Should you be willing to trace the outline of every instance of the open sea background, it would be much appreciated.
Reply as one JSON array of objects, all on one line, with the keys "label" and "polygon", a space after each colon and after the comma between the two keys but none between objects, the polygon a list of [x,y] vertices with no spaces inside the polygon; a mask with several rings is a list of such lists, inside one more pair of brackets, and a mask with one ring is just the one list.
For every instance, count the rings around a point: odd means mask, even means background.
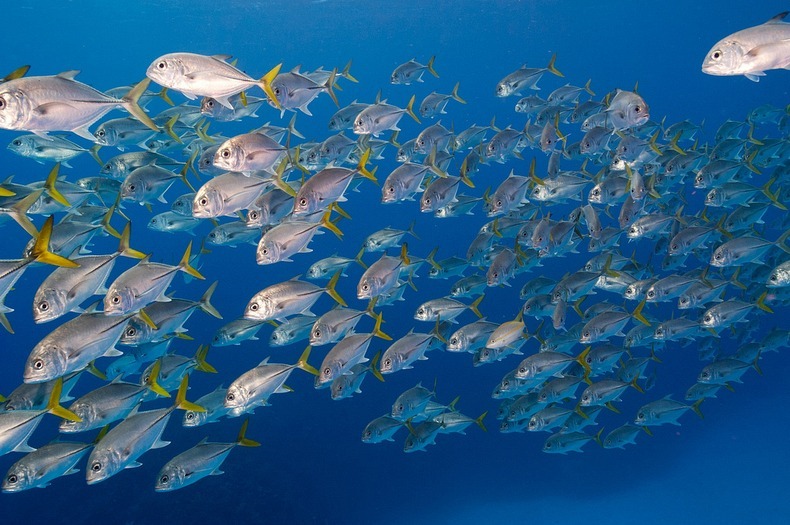
[{"label": "open sea background", "polygon": [[[233,450],[219,475],[168,495],[153,492],[156,474],[165,462],[207,436],[213,441],[233,441],[242,419],[228,419],[196,430],[180,427],[181,413],[174,414],[162,438],[173,444],[142,455],[142,465],[95,486],[85,486],[84,472],[57,480],[47,489],[0,496],[2,523],[303,523],[307,524],[566,523],[790,523],[788,424],[790,360],[786,351],[767,354],[761,361],[763,376],[749,370],[735,389],[703,404],[704,421],[687,412],[680,425],[659,427],[624,450],[605,450],[589,442],[581,454],[550,455],[540,452],[547,433],[501,434],[494,416],[498,402],[489,395],[504,374],[518,365],[519,357],[474,369],[470,356],[433,351],[413,369],[388,376],[383,384],[368,376],[355,397],[335,403],[326,390],[314,391],[311,377],[297,370],[287,382],[296,392],[275,397],[251,417],[248,436],[263,443],[259,448]],[[358,85],[341,80],[340,103],[372,102],[377,94],[402,107],[414,93],[419,101],[433,90],[448,94],[458,80],[466,106],[450,101],[441,123],[460,129],[491,121],[520,129],[527,118],[512,109],[518,97],[495,98],[495,83],[519,66],[543,67],[554,52],[564,80],[547,74],[540,82],[542,97],[566,82],[581,86],[589,79],[598,99],[615,88],[632,89],[636,81],[654,120],[704,122],[704,140],[710,141],[722,121],[744,119],[750,110],[763,104],[787,106],[790,71],[771,71],[756,84],[742,77],[714,77],[701,74],[700,64],[713,43],[739,29],[759,24],[789,7],[787,2],[765,0],[755,3],[703,0],[694,2],[570,1],[305,2],[205,1],[18,1],[4,5],[0,74],[31,63],[31,76],[80,69],[79,80],[102,90],[139,81],[154,58],[175,51],[233,55],[248,74],[258,78],[276,64],[307,69],[341,67],[350,60]],[[224,323],[240,315],[250,296],[264,287],[303,273],[312,262],[335,252],[353,257],[367,234],[389,225],[405,229],[413,219],[420,239],[408,239],[410,252],[422,257],[439,244],[439,258],[462,255],[486,218],[478,206],[474,216],[444,220],[421,214],[415,202],[382,207],[378,189],[365,182],[344,207],[354,220],[342,220],[343,242],[328,234],[313,239],[313,253],[296,255],[294,263],[256,266],[253,246],[215,247],[202,261],[206,282],[174,280],[176,296],[197,299],[212,281],[220,280],[213,302],[226,319],[221,321],[197,312],[186,325],[195,342],[177,340],[171,347],[188,356]],[[403,430],[392,444],[364,445],[359,438],[367,422],[388,411],[396,396],[420,381],[430,387],[436,379],[437,400],[447,403],[460,394],[459,410],[474,417],[487,410],[487,434],[472,426],[465,435],[442,435],[427,452],[403,454]],[[0,331],[0,392],[7,394],[20,383],[24,362],[32,347],[62,321],[34,326],[29,309],[33,294],[51,268],[30,267],[6,299],[15,335]],[[661,354],[655,387],[644,395],[627,391],[619,415],[606,411],[597,420],[608,431],[632,419],[640,405],[670,393],[680,400],[703,366],[694,346],[669,345]],[[304,345],[268,349],[269,326],[260,331],[260,341],[213,349],[207,358],[220,374],[193,373],[189,398],[193,400],[233,379],[271,354],[273,362],[294,363]],[[522,305],[517,292],[527,279],[541,274],[557,278],[580,268],[588,258],[583,242],[579,254],[549,260],[529,274],[517,276],[510,287],[489,289],[480,308],[491,322],[512,320]],[[404,302],[384,308],[384,330],[396,339],[410,330],[427,331],[429,326],[411,318],[420,302],[446,294],[452,281],[429,281],[425,267]],[[155,232],[144,227],[151,215],[143,207],[125,206],[133,222],[132,247],[153,254],[154,260],[176,264],[191,236]],[[545,173],[548,156],[525,149],[525,159],[482,167],[469,194],[480,195],[488,185],[496,187],[511,171],[526,175],[532,155],[538,158],[538,174]],[[50,167],[1,151],[0,177],[23,183],[44,179]],[[440,79],[425,75],[425,83],[399,87],[388,83],[392,69],[413,57],[424,63],[433,54]],[[309,106],[315,116],[298,115],[296,128],[310,140],[329,137],[326,123],[337,108],[323,95]],[[291,116],[264,106],[258,119],[210,127],[230,137],[268,121],[285,126]],[[9,220],[3,224],[0,258],[17,258],[28,238]],[[71,181],[98,173],[98,166],[84,155],[60,171]],[[362,269],[353,266],[337,288],[353,308],[363,306],[354,293]],[[757,340],[775,327],[789,328],[786,307],[772,315],[752,314],[760,324]],[[621,239],[621,252],[646,263],[654,243]],[[57,419],[48,415],[29,442],[39,447],[57,436]],[[688,184],[686,214],[698,212],[705,195]],[[396,166],[392,147],[378,164],[380,181]],[[95,239],[93,253],[111,253],[117,241],[108,237]],[[400,140],[414,137],[423,127],[404,117]],[[74,392],[81,395],[102,383],[85,374]],[[733,352],[738,342],[729,332],[722,337],[723,353]],[[572,143],[582,138],[578,125],[561,125]],[[13,453],[0,458],[0,474],[22,456]],[[330,298],[323,296],[313,310],[320,314],[332,307]],[[584,304],[619,299],[601,291]],[[653,308],[649,311],[667,320],[673,307]],[[328,347],[315,348],[311,361],[317,366]],[[11,142],[17,133],[0,130],[0,144]],[[120,259],[111,278],[134,264]],[[184,189],[179,182],[167,194],[169,203]],[[212,228],[207,224],[198,227],[196,242]],[[761,136],[777,136],[776,127],[766,126]],[[784,217],[773,208],[768,215],[774,222]],[[368,355],[387,346],[375,340]],[[115,153],[106,147],[100,153],[105,161]],[[574,206],[557,206],[559,218]],[[782,231],[769,229],[766,238],[775,239]],[[579,168],[577,163],[563,162],[563,169]],[[148,110],[166,107],[156,100]],[[539,323],[526,320],[531,333]],[[170,208],[157,203],[155,214]],[[535,351],[534,338],[524,350]],[[474,320],[467,311],[460,322]],[[450,169],[457,174],[461,158]]]}]

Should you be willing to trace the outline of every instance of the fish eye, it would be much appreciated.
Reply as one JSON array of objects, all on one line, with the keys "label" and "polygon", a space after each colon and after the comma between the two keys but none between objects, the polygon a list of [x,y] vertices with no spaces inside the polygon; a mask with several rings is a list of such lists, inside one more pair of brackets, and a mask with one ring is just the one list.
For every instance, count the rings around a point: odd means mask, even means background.
[{"label": "fish eye", "polygon": [[655,296],[655,291],[651,290],[650,289],[647,293],[647,296],[651,298]]},{"label": "fish eye", "polygon": [[300,206],[306,206],[308,202],[306,198],[302,197],[299,201]]},{"label": "fish eye", "polygon": [[368,284],[363,284],[362,287],[363,290],[366,291],[369,289],[369,288]]},{"label": "fish eye", "polygon": [[388,358],[384,360],[384,365],[388,367],[391,366],[392,362],[390,358]]},{"label": "fish eye", "polygon": [[136,187],[136,185],[134,184],[130,184],[128,187],[130,191],[135,191]]},{"label": "fish eye", "polygon": [[[639,107],[638,105],[634,107],[634,111],[637,113],[640,113],[642,109],[640,105]],[[625,149],[624,150],[625,152]]]},{"label": "fish eye", "polygon": [[260,308],[259,307],[258,303],[253,303],[249,305],[249,309],[252,311],[256,311]]},{"label": "fish eye", "polygon": [[426,198],[425,201],[426,204],[430,205],[431,201],[431,198]]},{"label": "fish eye", "polygon": [[583,334],[584,337],[586,338],[590,337],[591,333],[589,331],[585,331]]},{"label": "fish eye", "polygon": [[211,233],[210,231],[209,237],[213,238],[212,239],[216,237],[216,232],[212,231]]},{"label": "fish eye", "polygon": [[714,60],[717,60],[721,58],[722,53],[718,50],[717,50],[713,52],[711,56]]},{"label": "fish eye", "polygon": [[672,244],[671,247],[672,250],[677,250],[679,249],[679,245],[677,244]]},{"label": "fish eye", "polygon": [[[19,146],[23,143],[21,141],[17,139],[12,142],[14,146]],[[2,100],[1,98],[0,100]]]},{"label": "fish eye", "polygon": [[226,400],[229,401],[234,401],[235,399],[235,395],[232,393],[228,393],[226,396]]},{"label": "fish eye", "polygon": [[33,366],[36,370],[40,370],[43,368],[44,364],[43,360],[39,359],[38,359],[34,361]]},{"label": "fish eye", "polygon": [[317,329],[315,330],[314,330],[313,334],[315,338],[319,338],[321,335],[321,330]]},{"label": "fish eye", "polygon": [[214,101],[212,100],[208,100],[206,104],[209,108],[213,107],[214,105]]},{"label": "fish eye", "polygon": [[774,282],[778,280],[776,274],[772,274],[770,277],[770,281]]},{"label": "fish eye", "polygon": [[7,477],[7,482],[10,484],[15,484],[18,480],[17,476],[13,474]]},{"label": "fish eye", "polygon": [[713,318],[712,317],[711,315],[707,315],[704,317],[704,321],[707,322],[711,322]]},{"label": "fish eye", "polygon": [[104,137],[105,135],[105,130],[102,129],[97,131],[97,136],[100,137]]},{"label": "fish eye", "polygon": [[121,299],[119,295],[115,295],[111,297],[111,302],[116,305],[120,303]]},{"label": "fish eye", "polygon": [[522,374],[526,374],[527,370],[525,367],[521,367],[518,369],[518,373],[524,375]]},{"label": "fish eye", "polygon": [[99,472],[102,468],[102,466],[100,462],[94,462],[91,466],[91,470],[94,472]]},{"label": "fish eye", "polygon": [[372,432],[370,430],[366,430],[368,431],[365,431],[364,435],[366,438],[370,438],[372,436]]},{"label": "fish eye", "polygon": [[167,67],[166,62],[162,61],[161,61],[157,64],[157,68],[161,70],[163,70]]},{"label": "fish eye", "polygon": [[129,327],[126,332],[127,337],[131,337],[135,336],[136,332],[136,329],[132,327]]},{"label": "fish eye", "polygon": [[640,419],[644,419],[645,417],[644,413],[643,412],[639,412],[637,418]]},{"label": "fish eye", "polygon": [[1,110],[5,109],[6,105],[6,100],[0,97],[0,110]]},{"label": "fish eye", "polygon": [[403,411],[404,409],[404,408],[403,404],[399,404],[398,406],[398,410]]},{"label": "fish eye", "polygon": [[387,191],[390,193],[394,193],[395,189],[394,186],[388,186]]},{"label": "fish eye", "polygon": [[221,156],[226,159],[230,157],[230,150],[226,148],[221,151]]},{"label": "fish eye", "polygon": [[194,413],[190,412],[188,414],[187,412],[186,418],[187,420],[191,420],[194,419]]},{"label": "fish eye", "polygon": [[281,91],[279,87],[275,87],[277,88],[274,88],[274,92],[277,96],[278,95],[282,92]]},{"label": "fish eye", "polygon": [[721,253],[716,253],[714,256],[715,259],[718,260],[722,259],[722,257]]},{"label": "fish eye", "polygon": [[279,334],[275,332],[276,333],[273,333],[271,337],[272,337],[273,340],[278,340],[279,338]]},{"label": "fish eye", "polygon": [[39,305],[39,310],[43,311],[47,311],[49,309],[49,305],[47,301],[42,301]]},{"label": "fish eye", "polygon": [[201,206],[205,206],[208,204],[208,200],[206,197],[202,197],[199,201],[199,203]]},{"label": "fish eye", "polygon": [[596,189],[593,189],[592,194],[598,196],[596,195],[600,195],[600,190],[598,188],[594,188]]},{"label": "fish eye", "polygon": [[166,474],[160,477],[160,483],[164,484],[168,483],[169,479],[169,476]]},{"label": "fish eye", "polygon": [[323,371],[323,373],[325,376],[329,376],[331,373],[331,369],[330,367],[326,367]]}]

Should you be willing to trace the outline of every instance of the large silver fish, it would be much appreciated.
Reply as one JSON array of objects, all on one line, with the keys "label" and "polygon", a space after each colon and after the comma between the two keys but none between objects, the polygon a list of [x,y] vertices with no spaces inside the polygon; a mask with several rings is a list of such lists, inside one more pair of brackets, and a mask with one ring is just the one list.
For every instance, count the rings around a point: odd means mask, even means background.
[{"label": "large silver fish", "polygon": [[750,80],[758,83],[759,77],[765,75],[764,71],[772,69],[790,69],[790,24],[782,21],[789,12],[782,12],[761,25],[748,28],[732,34],[717,42],[708,53],[702,65],[702,72],[711,75],[722,76],[743,75]]}]

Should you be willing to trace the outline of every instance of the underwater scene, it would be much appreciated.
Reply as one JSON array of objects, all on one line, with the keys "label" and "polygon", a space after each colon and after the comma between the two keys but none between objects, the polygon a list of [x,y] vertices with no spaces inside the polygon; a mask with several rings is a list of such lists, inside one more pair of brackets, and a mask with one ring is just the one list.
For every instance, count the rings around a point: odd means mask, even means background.
[{"label": "underwater scene", "polygon": [[654,2],[508,1],[363,2],[348,0],[137,2],[22,0],[6,6],[0,76],[0,315],[0,516],[9,523],[125,523],[382,524],[593,523],[786,524],[790,518],[787,434],[790,321],[790,19],[784,2]]}]

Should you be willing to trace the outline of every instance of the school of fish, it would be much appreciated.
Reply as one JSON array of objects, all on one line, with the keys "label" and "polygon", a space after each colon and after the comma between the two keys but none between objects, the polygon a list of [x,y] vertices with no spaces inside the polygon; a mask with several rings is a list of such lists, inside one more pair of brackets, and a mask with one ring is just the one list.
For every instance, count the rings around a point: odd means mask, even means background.
[{"label": "school of fish", "polygon": [[[184,427],[198,427],[226,418],[241,418],[235,442],[200,442],[167,462],[151,484],[157,492],[179,489],[220,471],[233,448],[260,446],[246,435],[248,421],[277,394],[290,392],[289,375],[306,373],[336,401],[356,396],[368,375],[385,384],[387,374],[414,373],[416,386],[393,396],[393,404],[359,431],[364,443],[391,441],[400,432],[405,452],[424,451],[442,434],[463,433],[473,425],[485,432],[488,411],[476,416],[461,413],[463,394],[449,402],[438,400],[436,382],[413,371],[430,355],[442,360],[466,359],[475,367],[507,360],[509,372],[491,387],[491,409],[501,432],[547,432],[544,453],[581,452],[591,441],[607,449],[628,447],[660,425],[676,425],[689,411],[702,417],[701,404],[760,366],[760,359],[787,346],[790,334],[775,318],[790,302],[790,231],[786,203],[790,201],[790,108],[757,107],[742,120],[727,120],[707,143],[700,123],[658,121],[636,88],[595,95],[591,83],[565,85],[553,55],[545,67],[520,67],[491,87],[490,96],[513,100],[513,125],[472,125],[458,132],[440,123],[446,113],[463,122],[461,84],[418,101],[408,86],[440,80],[433,58],[405,62],[393,71],[389,83],[402,86],[406,105],[371,97],[341,107],[338,95],[357,88],[350,68],[287,71],[277,64],[259,78],[244,73],[229,56],[176,52],[154,59],[139,83],[102,92],[75,79],[77,71],[32,77],[24,66],[0,82],[0,128],[25,134],[7,134],[10,151],[48,166],[47,179],[27,184],[0,182],[0,214],[13,220],[32,237],[20,257],[0,260],[0,316],[5,347],[13,343],[13,311],[4,301],[30,301],[35,324],[46,324],[15,385],[7,385],[0,418],[0,454],[23,453],[2,478],[3,493],[43,487],[83,466],[86,482],[94,485],[137,465],[148,450],[169,445],[162,438],[176,409]],[[293,261],[294,278],[247,292],[232,321],[226,319],[210,341],[192,341],[187,328],[193,314],[224,318],[210,301],[222,279],[200,272],[200,258],[216,256],[188,239],[210,223],[204,242],[224,257],[254,258],[260,266]],[[402,225],[369,232],[361,249],[321,258],[322,232],[341,237],[347,199],[379,200],[381,213],[399,212]],[[408,217],[430,212],[442,228],[461,215],[478,219],[479,230],[468,232],[469,246],[441,244],[430,253],[412,254],[408,240],[421,236]],[[186,248],[175,266],[137,250],[123,208],[137,203],[150,211],[148,228]],[[699,353],[698,381],[676,396],[652,397],[649,392],[664,372],[661,355],[682,351]],[[243,344],[260,348],[264,359],[239,377],[228,377],[206,361],[209,348]],[[412,304],[413,326],[384,326],[386,307],[407,298],[424,278],[446,280],[446,295]],[[338,104],[326,137],[303,137],[294,124],[297,112],[309,119],[311,104]],[[270,123],[236,136],[209,135],[208,125],[250,120],[266,112],[290,122],[282,127]],[[483,316],[487,288],[507,289],[510,320],[492,323]],[[54,267],[30,298],[12,290],[26,268],[39,263]],[[60,433],[86,433],[87,439],[32,446],[56,437],[35,434],[47,413],[60,418]],[[218,374],[214,391],[187,401],[189,375],[195,371]],[[70,182],[69,161],[86,152],[100,162],[94,174]],[[203,296],[196,300],[173,298],[169,288],[178,273]],[[287,363],[273,362],[268,347],[307,347]],[[109,234],[117,239],[116,251],[90,253],[91,240]],[[78,380],[86,371],[107,381],[101,388],[81,392]],[[336,291],[339,280],[356,283],[356,309]],[[616,404],[629,395],[645,401],[635,414],[621,414]],[[398,132],[403,117],[418,123],[420,131],[409,139]],[[544,277],[556,257],[570,270],[562,277]],[[180,355],[169,348],[174,339],[188,341],[195,355]],[[618,426],[592,430],[607,410]],[[267,345],[255,336],[266,325],[274,325]],[[117,107],[130,115],[104,118]],[[165,399],[164,407],[149,409],[149,402]],[[177,93],[189,101],[172,105]]]}]

